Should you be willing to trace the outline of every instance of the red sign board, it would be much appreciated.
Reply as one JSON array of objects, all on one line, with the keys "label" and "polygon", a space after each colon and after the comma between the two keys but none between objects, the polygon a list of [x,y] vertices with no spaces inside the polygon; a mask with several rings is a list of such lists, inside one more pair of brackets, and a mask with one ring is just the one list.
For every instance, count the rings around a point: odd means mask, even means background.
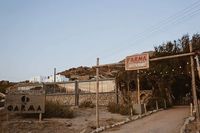
[{"label": "red sign board", "polygon": [[131,56],[127,56],[125,62],[125,70],[134,70],[145,69],[149,68],[149,54],[147,53],[142,53],[144,54],[140,54]]}]

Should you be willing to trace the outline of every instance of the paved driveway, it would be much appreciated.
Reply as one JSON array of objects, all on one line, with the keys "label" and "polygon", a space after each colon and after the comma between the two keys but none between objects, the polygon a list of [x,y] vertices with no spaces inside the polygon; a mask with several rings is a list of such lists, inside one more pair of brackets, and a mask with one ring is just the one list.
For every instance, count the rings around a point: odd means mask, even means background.
[{"label": "paved driveway", "polygon": [[105,133],[179,133],[180,131],[180,129],[184,122],[184,117],[185,119],[188,115],[189,117],[189,105],[188,107],[184,106],[185,107],[181,106],[182,107],[174,107],[171,109],[159,112],[151,115],[144,118],[130,123],[122,126],[118,128],[114,128],[104,132]]}]

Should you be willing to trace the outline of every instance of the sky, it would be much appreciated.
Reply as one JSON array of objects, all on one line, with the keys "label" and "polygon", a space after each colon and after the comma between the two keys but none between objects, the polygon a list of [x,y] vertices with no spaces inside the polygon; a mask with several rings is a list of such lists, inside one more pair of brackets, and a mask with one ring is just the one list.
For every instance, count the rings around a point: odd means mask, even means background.
[{"label": "sky", "polygon": [[73,67],[84,66],[94,66],[96,63],[96,58],[100,57],[100,64],[115,63],[125,58],[126,56],[153,50],[154,46],[158,46],[164,42],[176,40],[186,34],[192,35],[200,32],[200,0],[164,0],[166,1],[157,0],[71,0],[0,0],[0,80],[19,81],[27,80],[34,76],[42,75],[47,76],[52,75],[55,67],[59,73],[60,72]]}]

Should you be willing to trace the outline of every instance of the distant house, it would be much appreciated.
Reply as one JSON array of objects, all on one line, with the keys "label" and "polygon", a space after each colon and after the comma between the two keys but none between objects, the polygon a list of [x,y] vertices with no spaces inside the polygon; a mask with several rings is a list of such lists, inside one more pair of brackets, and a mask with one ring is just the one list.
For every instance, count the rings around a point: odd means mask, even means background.
[{"label": "distant house", "polygon": [[[64,82],[69,81],[69,79],[62,75],[58,74],[56,76],[56,82]],[[50,76],[47,78],[47,82],[54,82],[54,76],[50,75],[52,76]]]},{"label": "distant house", "polygon": [[34,76],[36,77],[32,77],[29,81],[29,82],[34,83],[39,83],[46,82],[47,78],[48,77],[42,76]]},{"label": "distant house", "polygon": [[[32,77],[29,81],[29,82],[34,83],[41,83],[50,82],[54,82],[54,76],[50,75],[52,76],[45,77],[47,76],[38,76]],[[62,75],[58,74],[57,76],[56,74],[56,82],[64,82],[69,81],[69,79]]]}]

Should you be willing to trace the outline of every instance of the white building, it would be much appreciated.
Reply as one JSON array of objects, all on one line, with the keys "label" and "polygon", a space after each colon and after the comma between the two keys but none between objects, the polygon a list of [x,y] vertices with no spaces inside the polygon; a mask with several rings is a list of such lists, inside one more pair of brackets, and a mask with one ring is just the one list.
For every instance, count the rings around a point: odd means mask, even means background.
[{"label": "white building", "polygon": [[[42,83],[49,82],[54,82],[54,75],[53,77],[52,75],[47,77],[43,76],[38,76],[32,77],[29,81],[29,82],[34,83],[40,83],[44,82]],[[58,74],[57,76],[56,74],[56,82],[64,82],[69,81],[69,79],[62,75]]]},{"label": "white building", "polygon": [[29,82],[34,83],[39,83],[46,82],[47,78],[48,77],[42,76],[34,76],[36,77],[32,77],[29,81]]},{"label": "white building", "polygon": [[[56,82],[64,82],[69,81],[69,79],[62,75],[58,74],[57,76],[56,74]],[[47,82],[54,82],[54,75],[53,77],[52,75],[48,77]]]}]

